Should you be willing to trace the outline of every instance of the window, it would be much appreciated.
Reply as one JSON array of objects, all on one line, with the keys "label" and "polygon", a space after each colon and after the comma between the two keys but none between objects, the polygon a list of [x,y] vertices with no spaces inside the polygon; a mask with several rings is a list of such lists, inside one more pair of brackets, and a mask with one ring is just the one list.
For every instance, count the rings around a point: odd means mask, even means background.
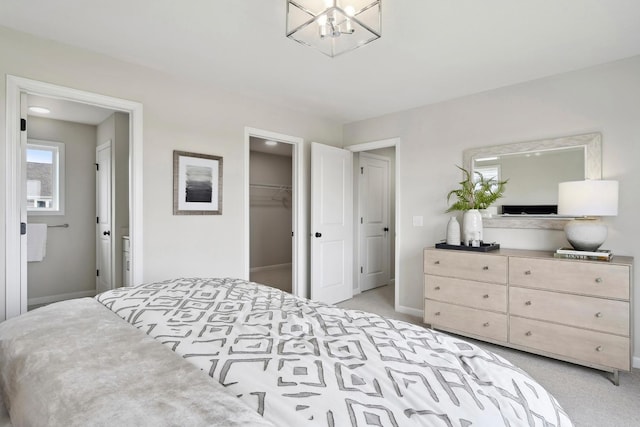
[{"label": "window", "polygon": [[27,144],[26,151],[26,178],[27,210],[29,215],[64,215],[64,143],[29,139]]},{"label": "window", "polygon": [[[500,165],[485,165],[479,166],[474,167],[474,171],[479,173],[483,176],[485,180],[494,179],[496,182],[500,180]],[[474,182],[478,180],[478,176],[474,172],[474,177],[473,178]]]}]

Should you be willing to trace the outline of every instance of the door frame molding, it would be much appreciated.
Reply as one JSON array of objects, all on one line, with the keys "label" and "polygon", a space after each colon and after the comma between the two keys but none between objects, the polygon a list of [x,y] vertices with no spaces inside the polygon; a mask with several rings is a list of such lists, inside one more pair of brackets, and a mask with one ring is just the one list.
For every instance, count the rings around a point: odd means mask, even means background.
[{"label": "door frame molding", "polygon": [[27,289],[26,280],[22,280],[20,268],[21,263],[20,202],[23,195],[20,183],[20,177],[22,171],[20,145],[20,94],[25,93],[57,98],[101,107],[129,114],[129,228],[131,240],[131,274],[133,286],[142,283],[143,279],[143,123],[143,107],[141,103],[11,75],[6,76],[6,133],[5,156],[5,271],[4,284],[6,291],[5,303],[0,305],[0,320],[16,316],[27,311]]},{"label": "door frame molding", "polygon": [[400,305],[400,289],[402,284],[402,280],[400,267],[401,251],[401,230],[400,226],[401,210],[401,176],[399,167],[401,155],[401,138],[397,137],[352,145],[343,147],[353,152],[358,152],[374,150],[380,148],[395,147],[396,152],[395,161],[395,222],[395,255],[394,260],[395,266],[394,283],[395,281],[394,304],[394,309],[399,312],[413,315],[422,316],[422,312],[413,308]]},{"label": "door frame molding", "polygon": [[[357,208],[354,232],[354,242],[357,252],[357,265],[354,266],[357,273],[358,266],[363,266],[364,262],[362,254],[362,236],[363,234],[361,225],[357,218],[363,218],[362,196],[363,192],[362,185],[363,175],[355,171],[358,178]],[[390,168],[391,162],[388,157],[372,154],[367,151],[359,152],[358,161],[358,166],[362,168],[361,163],[363,156],[372,159],[383,161],[387,163],[387,167]],[[355,282],[358,288],[354,288],[354,293],[362,293],[362,286],[363,274],[359,273]],[[391,174],[388,173],[387,187],[389,192],[388,197],[391,193]],[[390,219],[391,205],[388,199],[387,208],[387,219]],[[389,251],[391,250],[390,239],[387,243]],[[394,233],[395,231],[395,223],[394,225]]]},{"label": "door frame molding", "polygon": [[292,193],[293,197],[292,204],[292,226],[294,234],[292,246],[292,294],[300,297],[307,298],[308,294],[306,283],[307,271],[307,265],[306,236],[304,232],[306,225],[305,219],[303,214],[304,206],[303,196],[304,182],[302,170],[303,160],[303,149],[304,139],[302,138],[265,130],[245,126],[244,163],[244,248],[244,279],[249,281],[250,273],[250,151],[250,138],[254,137],[272,140],[292,145],[292,167],[293,175],[292,180],[293,186]]}]

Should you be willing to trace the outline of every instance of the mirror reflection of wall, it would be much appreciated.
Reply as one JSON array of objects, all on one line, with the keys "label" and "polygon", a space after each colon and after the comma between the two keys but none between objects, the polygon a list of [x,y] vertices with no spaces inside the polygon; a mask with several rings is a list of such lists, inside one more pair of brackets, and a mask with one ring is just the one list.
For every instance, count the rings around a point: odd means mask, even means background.
[{"label": "mirror reflection of wall", "polygon": [[500,205],[557,205],[558,191],[558,182],[585,180],[585,146],[548,150],[541,150],[522,153],[506,154],[490,157],[473,159],[473,170],[481,173],[486,177],[494,176],[499,180],[509,179],[503,199],[499,201]]}]

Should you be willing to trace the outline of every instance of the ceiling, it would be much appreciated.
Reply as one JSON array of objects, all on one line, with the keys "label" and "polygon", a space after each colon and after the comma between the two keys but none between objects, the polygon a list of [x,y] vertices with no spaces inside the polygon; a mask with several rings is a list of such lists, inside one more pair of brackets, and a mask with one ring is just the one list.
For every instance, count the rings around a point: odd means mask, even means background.
[{"label": "ceiling", "polygon": [[285,0],[111,0],[102,2],[82,0],[0,0],[0,25],[101,53],[178,76],[221,87],[278,105],[285,105],[343,123],[364,119],[582,68],[640,54],[640,2],[636,0],[457,0],[382,0],[383,19],[382,39],[333,59],[285,37]]},{"label": "ceiling", "polygon": [[267,139],[250,136],[250,151],[259,152],[281,156],[288,157],[292,157],[293,148],[293,144],[274,141],[270,141],[271,145],[267,144]]},{"label": "ceiling", "polygon": [[30,94],[27,99],[28,107],[44,107],[50,110],[50,113],[40,113],[29,111],[29,116],[35,116],[58,120],[62,120],[91,125],[97,125],[101,123],[114,113],[114,111],[107,109],[77,102],[34,95]]}]

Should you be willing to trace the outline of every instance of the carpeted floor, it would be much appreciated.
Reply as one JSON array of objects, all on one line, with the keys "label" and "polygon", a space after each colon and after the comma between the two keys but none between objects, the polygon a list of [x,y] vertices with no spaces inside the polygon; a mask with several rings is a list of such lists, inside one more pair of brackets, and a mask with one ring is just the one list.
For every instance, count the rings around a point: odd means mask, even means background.
[{"label": "carpeted floor", "polygon": [[[630,373],[620,372],[620,386],[616,387],[608,379],[608,373],[490,344],[468,339],[467,340],[495,352],[526,371],[555,396],[573,421],[576,427],[629,427],[640,426],[640,370],[635,369]],[[337,305],[344,308],[361,310],[376,313],[388,317],[422,325],[422,319],[412,316],[395,312],[393,306],[394,290],[393,286],[384,286],[358,295],[353,298]]]}]

